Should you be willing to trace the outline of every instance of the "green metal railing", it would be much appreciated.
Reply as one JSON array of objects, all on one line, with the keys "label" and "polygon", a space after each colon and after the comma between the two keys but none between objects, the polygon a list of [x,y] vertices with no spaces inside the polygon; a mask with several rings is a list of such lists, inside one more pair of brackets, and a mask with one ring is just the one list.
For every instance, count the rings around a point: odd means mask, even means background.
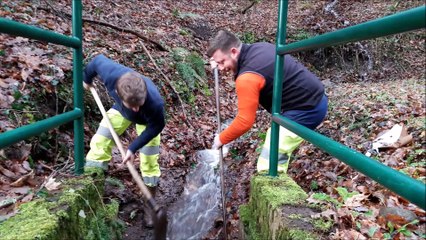
[{"label": "green metal railing", "polygon": [[74,120],[74,150],[75,172],[77,174],[83,173],[84,161],[84,151],[83,108],[82,63],[83,59],[82,46],[82,5],[81,0],[72,0],[72,37],[63,35],[55,32],[24,24],[4,18],[0,18],[0,33],[5,33],[17,36],[25,37],[57,44],[73,48],[73,78],[74,100],[74,110],[64,113],[27,125],[11,130],[5,132],[0,134],[0,149],[11,145],[15,143],[40,134],[54,128]]},{"label": "green metal railing", "polygon": [[280,115],[281,110],[282,84],[284,60],[284,54],[337,45],[345,43],[369,39],[425,28],[426,7],[424,6],[353,26],[297,42],[285,46],[288,4],[288,0],[279,0],[278,30],[276,44],[276,56],[272,113],[270,165],[269,176],[277,176],[279,129],[280,125],[286,128],[347,164],[362,173],[423,209],[426,209],[426,185],[420,181],[414,179],[360,153],[290,120]]}]

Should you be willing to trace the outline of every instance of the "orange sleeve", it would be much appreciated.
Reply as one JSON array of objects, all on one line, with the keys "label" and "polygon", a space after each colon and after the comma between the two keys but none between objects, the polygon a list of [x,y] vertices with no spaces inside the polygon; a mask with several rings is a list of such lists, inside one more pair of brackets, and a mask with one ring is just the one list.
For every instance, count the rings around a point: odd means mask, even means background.
[{"label": "orange sleeve", "polygon": [[255,122],[256,112],[258,108],[260,91],[264,87],[265,83],[264,77],[258,74],[254,73],[244,73],[236,78],[236,91],[238,102],[238,111],[237,115],[229,127],[222,132],[219,137],[221,142],[224,144],[226,144],[234,140],[242,135],[250,129]]}]

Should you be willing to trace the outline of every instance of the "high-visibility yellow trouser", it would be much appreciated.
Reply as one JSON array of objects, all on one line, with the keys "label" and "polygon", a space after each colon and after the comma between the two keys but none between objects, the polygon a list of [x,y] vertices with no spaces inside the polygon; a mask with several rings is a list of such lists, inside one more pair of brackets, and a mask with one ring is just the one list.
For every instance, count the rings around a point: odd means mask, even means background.
[{"label": "high-visibility yellow trouser", "polygon": [[[92,138],[90,144],[90,150],[86,157],[85,167],[98,167],[107,170],[108,164],[112,157],[111,153],[112,151],[112,146],[115,145],[112,135],[109,130],[108,126],[105,119],[102,120],[96,133]],[[160,134],[159,134],[139,150],[140,154],[140,170],[144,181],[147,186],[156,186],[159,180],[161,173],[158,162],[160,146]],[[132,122],[124,118],[119,111],[111,108],[107,113],[108,118],[109,118],[114,129],[117,134],[120,135],[129,127]],[[136,124],[136,130],[139,136],[147,126]]]},{"label": "high-visibility yellow trouser", "polygon": [[[302,143],[303,139],[292,132],[281,126],[280,125],[279,135],[279,139],[278,162],[278,171],[283,172],[287,172],[288,167],[292,153],[298,146]],[[257,166],[257,170],[258,172],[266,170],[269,170],[270,149],[271,129],[270,127],[267,131],[267,133],[264,145],[263,145],[261,153],[258,159]]]}]

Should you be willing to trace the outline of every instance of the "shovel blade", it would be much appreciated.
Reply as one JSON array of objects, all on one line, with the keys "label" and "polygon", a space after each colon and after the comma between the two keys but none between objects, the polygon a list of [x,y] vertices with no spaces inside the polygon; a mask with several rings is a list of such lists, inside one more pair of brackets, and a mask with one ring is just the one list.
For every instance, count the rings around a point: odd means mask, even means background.
[{"label": "shovel blade", "polygon": [[168,222],[167,221],[167,216],[166,211],[161,208],[159,208],[155,215],[154,220],[154,238],[157,240],[166,240],[167,230],[167,226]]}]

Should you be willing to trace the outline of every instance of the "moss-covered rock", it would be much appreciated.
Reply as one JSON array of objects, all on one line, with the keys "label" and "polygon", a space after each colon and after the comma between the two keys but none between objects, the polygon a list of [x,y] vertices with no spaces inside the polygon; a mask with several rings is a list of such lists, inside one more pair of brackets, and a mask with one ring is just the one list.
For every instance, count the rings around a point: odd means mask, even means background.
[{"label": "moss-covered rock", "polygon": [[55,236],[58,236],[59,220],[58,222],[59,217],[52,213],[47,209],[51,208],[52,203],[49,203],[43,200],[37,200],[20,206],[19,213],[8,220],[0,224],[0,239],[10,240],[17,239],[55,239]]},{"label": "moss-covered rock", "polygon": [[310,216],[319,210],[311,206],[306,201],[308,196],[291,178],[284,174],[278,177],[260,176],[253,177],[251,181],[251,196],[248,204],[240,206],[239,210],[242,227],[242,238],[254,240],[274,239],[319,239],[317,233],[329,230],[323,226],[331,226],[323,222],[319,223],[313,220]]},{"label": "moss-covered rock", "polygon": [[92,173],[84,176],[67,180],[61,185],[61,189],[55,193],[51,193],[46,197],[27,203],[20,205],[18,213],[6,221],[0,223],[0,239],[6,240],[23,239],[120,239],[123,226],[117,218],[119,204],[114,201],[108,204],[104,204],[102,199],[104,182],[104,174],[95,172],[95,174]]}]

